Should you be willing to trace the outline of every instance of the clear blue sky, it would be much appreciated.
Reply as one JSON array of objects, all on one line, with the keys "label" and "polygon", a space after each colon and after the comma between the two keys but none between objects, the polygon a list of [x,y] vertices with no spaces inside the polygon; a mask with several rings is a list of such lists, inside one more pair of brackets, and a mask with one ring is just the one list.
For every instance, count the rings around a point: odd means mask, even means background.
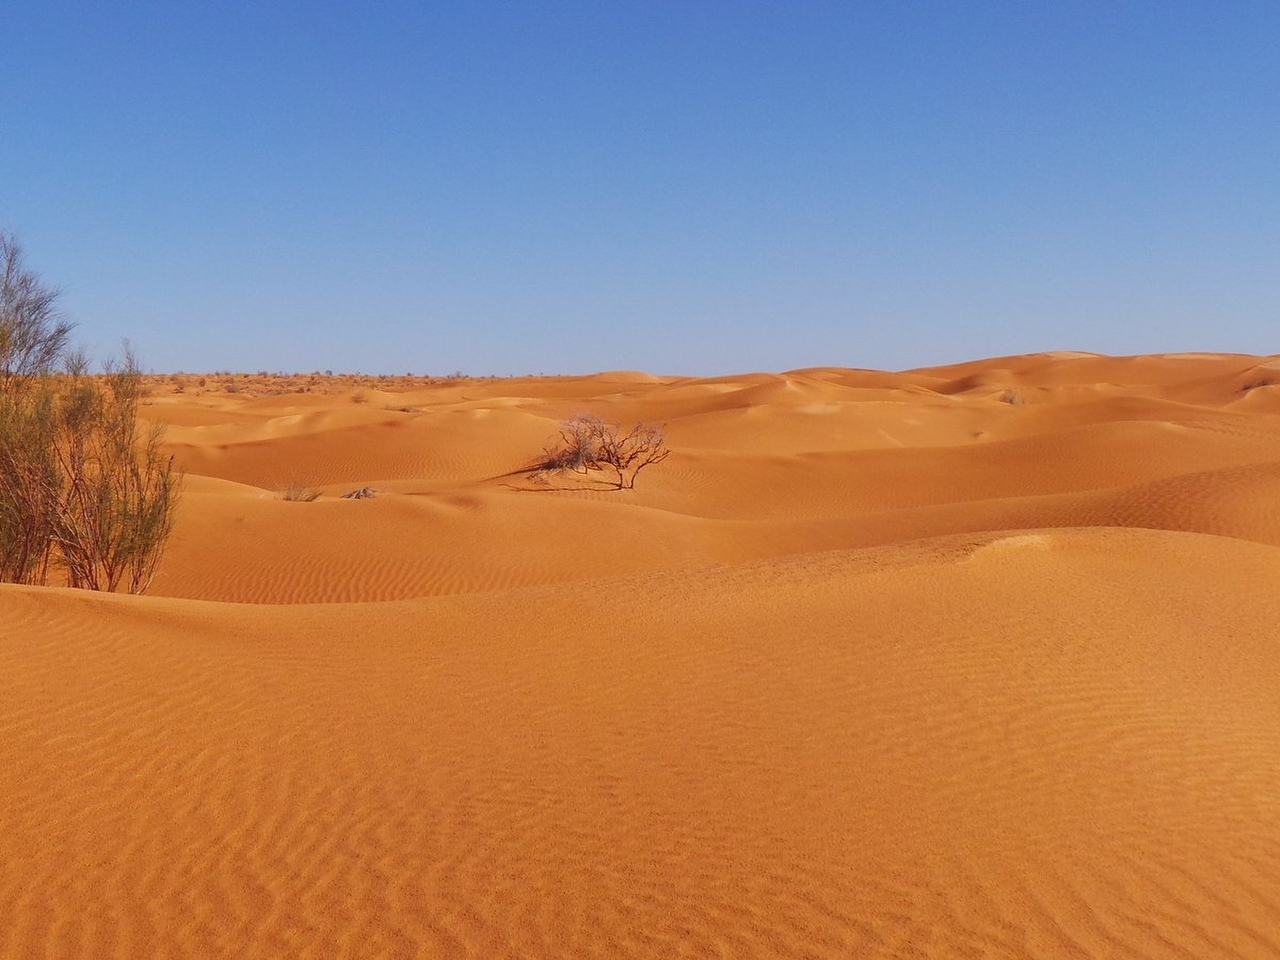
[{"label": "clear blue sky", "polygon": [[66,3],[7,4],[0,104],[0,227],[19,235],[30,265],[57,287],[83,341],[101,354],[127,336],[153,370],[360,370],[366,372],[571,373],[620,368],[701,375],[822,365],[905,367],[1052,348],[1121,353],[1193,350],[1280,352],[1280,4],[1273,2],[676,2]]}]

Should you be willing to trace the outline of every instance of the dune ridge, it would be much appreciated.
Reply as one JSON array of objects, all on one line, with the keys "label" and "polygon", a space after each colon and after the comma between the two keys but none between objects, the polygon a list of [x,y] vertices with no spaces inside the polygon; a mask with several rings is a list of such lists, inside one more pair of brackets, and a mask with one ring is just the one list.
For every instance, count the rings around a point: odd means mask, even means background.
[{"label": "dune ridge", "polygon": [[[164,423],[188,481],[176,532],[148,597],[0,586],[0,917],[0,956],[879,957],[1272,957],[1280,955],[1280,656],[1280,384],[1265,383],[1275,358],[1209,355],[1118,358],[1062,352],[892,373],[828,368],[702,380],[614,372],[596,377],[397,383],[246,379],[232,392],[157,377],[148,414]],[[674,454],[622,492],[570,475],[540,486],[518,472],[555,436],[558,420],[579,411],[664,423]],[[314,503],[280,499],[289,482],[323,491]],[[380,491],[371,501],[339,498],[363,485]]]}]

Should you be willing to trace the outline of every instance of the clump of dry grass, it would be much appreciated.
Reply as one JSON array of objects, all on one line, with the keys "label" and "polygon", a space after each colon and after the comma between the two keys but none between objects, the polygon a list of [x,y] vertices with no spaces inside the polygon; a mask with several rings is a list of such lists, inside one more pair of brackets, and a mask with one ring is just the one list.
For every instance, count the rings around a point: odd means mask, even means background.
[{"label": "clump of dry grass", "polygon": [[312,502],[320,498],[321,490],[297,481],[288,483],[279,493],[280,499],[292,502]]}]

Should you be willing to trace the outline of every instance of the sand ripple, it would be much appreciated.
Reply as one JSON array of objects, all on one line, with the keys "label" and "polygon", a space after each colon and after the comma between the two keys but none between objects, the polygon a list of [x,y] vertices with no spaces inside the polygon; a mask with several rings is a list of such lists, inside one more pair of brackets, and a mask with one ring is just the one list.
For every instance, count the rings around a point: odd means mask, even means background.
[{"label": "sand ripple", "polygon": [[[1279,420],[1234,402],[1257,358],[1110,358],[1058,355],[895,375],[829,369],[711,382],[632,377],[443,386],[406,394],[403,426],[345,395],[292,412],[286,398],[235,399],[233,424],[198,453],[174,544],[153,595],[142,599],[0,585],[0,957],[1280,957],[1280,656],[1273,636],[1280,617]],[[531,491],[504,473],[543,427],[594,398],[621,416],[666,409],[673,444],[687,425],[688,444],[631,492]],[[358,481],[387,491],[372,501],[282,502],[255,481],[303,450],[319,470],[329,443],[333,470],[316,478],[331,495]],[[987,393],[1017,387],[1042,399],[1014,406]],[[207,407],[192,415],[183,444],[217,419]],[[734,435],[698,447],[716,419]],[[938,404],[963,406],[952,430]]]}]

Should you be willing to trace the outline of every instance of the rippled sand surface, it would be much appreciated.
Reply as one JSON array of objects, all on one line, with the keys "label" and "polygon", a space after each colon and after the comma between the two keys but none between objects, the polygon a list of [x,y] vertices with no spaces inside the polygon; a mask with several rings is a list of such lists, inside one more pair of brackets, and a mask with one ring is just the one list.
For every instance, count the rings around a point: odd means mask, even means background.
[{"label": "rippled sand surface", "polygon": [[[310,378],[156,378],[150,407],[188,476],[177,528],[152,591],[143,598],[0,585],[0,957],[1280,957],[1280,361],[1257,357],[1052,354],[893,373],[832,368],[698,380],[632,374],[431,383]],[[573,475],[536,485],[519,472],[576,412],[663,423],[673,452],[625,492]],[[321,492],[313,503],[281,499],[290,485]],[[367,485],[374,499],[340,498]]]}]

